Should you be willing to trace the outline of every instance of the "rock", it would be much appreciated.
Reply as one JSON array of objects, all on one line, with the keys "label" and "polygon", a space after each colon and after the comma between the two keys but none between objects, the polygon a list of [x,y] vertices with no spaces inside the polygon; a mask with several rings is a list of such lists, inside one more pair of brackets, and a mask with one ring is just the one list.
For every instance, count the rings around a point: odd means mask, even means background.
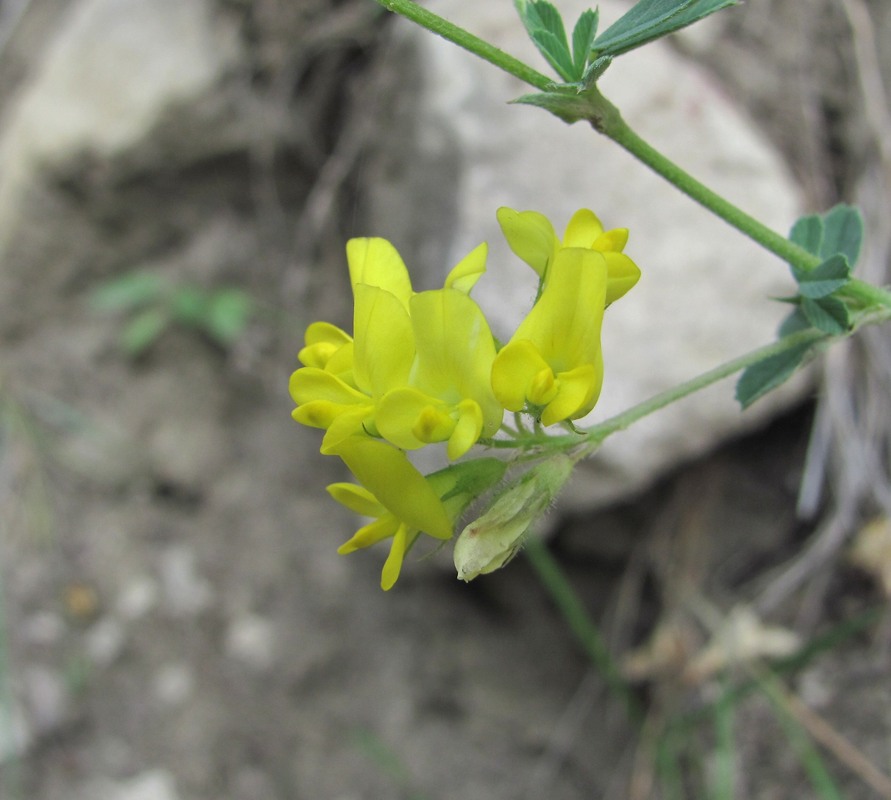
[{"label": "rock", "polygon": [[[16,298],[21,288],[36,280],[49,289],[62,287],[83,253],[90,233],[74,224],[85,211],[85,203],[72,202],[60,186],[66,173],[83,168],[100,185],[111,160],[127,155],[134,170],[148,163],[172,163],[187,145],[200,113],[215,114],[199,101],[219,95],[214,90],[239,56],[237,30],[213,12],[211,0],[84,0],[69,7],[31,80],[22,88],[0,136],[0,255],[5,266],[0,274],[0,315],[8,325],[17,318]],[[171,142],[158,140],[139,157],[133,149],[150,134],[172,124]],[[225,137],[225,126],[218,119],[205,127]],[[54,225],[45,225],[51,215]],[[83,184],[78,191],[90,192]]]},{"label": "rock", "polygon": [[92,800],[178,800],[179,796],[176,789],[174,779],[170,772],[160,768],[147,771],[127,781],[122,782],[102,781],[96,783],[83,793],[84,800],[88,797]]},{"label": "rock", "polygon": [[[483,239],[490,244],[489,272],[473,292],[500,337],[509,336],[534,297],[533,273],[508,252],[494,216],[499,205],[544,212],[560,234],[574,209],[589,206],[607,226],[631,229],[627,252],[644,271],[639,286],[607,311],[603,335],[606,375],[602,399],[585,423],[594,423],[771,340],[786,308],[768,298],[791,293],[793,284],[784,265],[691,201],[619,148],[581,123],[569,127],[536,107],[506,105],[530,88],[442,39],[407,25],[400,35],[416,53],[413,67],[403,67],[383,152],[369,175],[371,220],[368,233],[392,239],[414,272],[428,270],[421,289],[441,283],[442,273]],[[620,109],[631,126],[695,176],[777,230],[785,233],[796,216],[799,194],[775,151],[706,73],[661,42],[618,58],[600,82],[604,92]],[[566,498],[571,506],[594,506],[637,491],[671,466],[709,450],[726,438],[762,423],[800,395],[802,385],[768,396],[743,414],[734,400],[732,383],[725,381],[645,420],[613,438],[576,474]],[[467,4],[451,0],[436,0],[429,7],[545,72],[548,68],[529,41],[510,3]],[[619,17],[627,6],[610,0],[599,4],[602,29]],[[571,25],[584,5],[566,2],[560,6]]]}]

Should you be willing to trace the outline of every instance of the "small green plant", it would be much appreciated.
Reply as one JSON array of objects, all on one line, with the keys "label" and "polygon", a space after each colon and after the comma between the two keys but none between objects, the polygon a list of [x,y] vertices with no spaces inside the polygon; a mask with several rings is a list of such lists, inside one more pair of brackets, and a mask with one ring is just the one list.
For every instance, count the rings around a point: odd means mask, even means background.
[{"label": "small green plant", "polygon": [[120,335],[120,345],[127,355],[134,358],[144,354],[170,326],[177,325],[200,332],[224,348],[230,347],[243,333],[255,310],[252,298],[241,290],[230,287],[206,289],[193,285],[173,282],[154,272],[138,270],[106,282],[92,293],[90,300],[92,307],[99,312],[127,314],[129,318]]}]

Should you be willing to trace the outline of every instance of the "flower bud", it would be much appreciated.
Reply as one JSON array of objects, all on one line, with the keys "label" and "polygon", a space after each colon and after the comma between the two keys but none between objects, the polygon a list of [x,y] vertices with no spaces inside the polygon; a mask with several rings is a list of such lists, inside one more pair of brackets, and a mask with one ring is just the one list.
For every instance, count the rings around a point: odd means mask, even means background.
[{"label": "flower bud", "polygon": [[483,515],[466,526],[457,539],[454,550],[454,562],[460,579],[468,582],[479,575],[493,572],[508,563],[521,548],[533,524],[547,509],[571,474],[574,463],[568,456],[558,455],[534,467],[506,486]]}]

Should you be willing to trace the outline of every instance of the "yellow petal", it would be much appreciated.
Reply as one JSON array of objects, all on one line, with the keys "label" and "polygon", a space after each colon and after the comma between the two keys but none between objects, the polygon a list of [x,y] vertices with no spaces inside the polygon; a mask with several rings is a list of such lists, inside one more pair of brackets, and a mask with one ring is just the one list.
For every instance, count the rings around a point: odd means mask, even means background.
[{"label": "yellow petal", "polygon": [[607,265],[608,273],[607,289],[605,302],[607,306],[621,297],[637,283],[641,274],[636,264],[628,257],[622,253],[616,252],[607,252],[603,254]]},{"label": "yellow petal", "polygon": [[412,384],[428,395],[439,398],[452,409],[464,399],[474,400],[479,406],[483,415],[483,430],[486,435],[493,435],[500,427],[503,410],[492,391],[490,379],[492,363],[495,357],[495,343],[487,321],[479,306],[469,297],[453,288],[415,294],[410,303],[412,324],[417,350],[417,361],[412,374]]},{"label": "yellow petal", "polygon": [[574,213],[566,227],[562,243],[562,247],[570,247],[591,248],[596,239],[603,233],[603,227],[598,217],[590,209],[580,209]]},{"label": "yellow petal", "polygon": [[380,502],[402,522],[435,538],[448,539],[452,534],[452,523],[440,499],[426,480],[409,461],[404,452],[380,440],[364,436],[354,436],[338,444],[336,451],[356,477]]},{"label": "yellow petal", "polygon": [[628,229],[613,229],[604,233],[596,238],[591,248],[605,253],[610,251],[621,252],[627,243],[629,234]]},{"label": "yellow petal", "polygon": [[452,269],[445,280],[444,288],[451,288],[468,294],[479,279],[485,273],[487,253],[487,243],[482,243],[475,248]]},{"label": "yellow petal", "polygon": [[607,266],[602,254],[582,248],[564,248],[558,252],[541,296],[515,333],[513,339],[527,339],[533,343],[544,360],[556,373],[567,371],[587,363],[594,364],[600,350],[600,333],[607,285]]},{"label": "yellow petal", "polygon": [[305,346],[298,354],[298,359],[306,366],[321,368],[325,368],[331,356],[344,346],[350,343],[353,339],[348,334],[338,327],[326,322],[314,322],[308,326],[305,335]]},{"label": "yellow petal", "polygon": [[354,288],[359,284],[375,286],[394,295],[406,309],[412,290],[409,274],[403,261],[395,247],[388,240],[376,238],[355,238],[347,242],[346,251],[351,283]]},{"label": "yellow petal", "polygon": [[479,404],[472,400],[464,400],[459,404],[457,423],[453,423],[453,430],[448,440],[447,455],[450,460],[457,460],[467,453],[480,438],[483,428],[483,414]]},{"label": "yellow petal", "polygon": [[585,415],[593,408],[599,395],[602,382],[602,367],[599,371],[595,364],[586,364],[568,372],[560,373],[557,379],[559,389],[554,398],[542,412],[541,421],[545,426],[569,419],[577,419]]},{"label": "yellow petal", "polygon": [[371,428],[374,414],[374,407],[369,403],[352,406],[344,410],[333,419],[328,426],[319,451],[324,455],[337,454],[337,448],[344,441]]},{"label": "yellow petal", "polygon": [[399,526],[393,538],[389,554],[382,569],[381,578],[381,587],[385,592],[392,588],[399,576],[404,557],[409,545],[408,536],[408,530],[404,524]]},{"label": "yellow petal", "polygon": [[377,399],[389,390],[406,384],[415,353],[411,322],[406,310],[395,295],[378,287],[358,283],[354,288],[355,299],[354,318],[354,375],[357,385]]},{"label": "yellow petal", "polygon": [[359,529],[350,539],[338,548],[337,553],[344,555],[371,546],[394,535],[401,526],[398,520],[391,513],[368,524]]},{"label": "yellow petal", "polygon": [[543,370],[550,370],[549,366],[531,341],[523,339],[512,339],[496,356],[492,367],[491,380],[494,393],[499,402],[509,411],[521,411],[525,405],[531,387],[536,377]]},{"label": "yellow petal", "polygon": [[343,482],[331,484],[325,488],[334,500],[359,515],[369,517],[381,517],[387,512],[374,495],[364,487],[350,483]]},{"label": "yellow petal", "polygon": [[342,404],[363,403],[369,400],[367,396],[348,385],[339,377],[324,370],[312,367],[306,367],[296,370],[291,376],[289,382],[289,391],[294,402],[298,404],[321,399]]},{"label": "yellow petal", "polygon": [[375,416],[375,420],[378,430],[382,436],[397,447],[408,450],[416,449],[432,441],[441,441],[448,437],[451,428],[441,439],[423,438],[417,434],[424,425],[419,425],[419,420],[428,408],[434,413],[444,414],[447,408],[444,403],[414,388],[406,387],[388,392],[380,401]]},{"label": "yellow petal", "polygon": [[501,207],[495,214],[510,248],[518,257],[533,268],[543,278],[545,274],[548,264],[552,259],[558,243],[553,227],[548,219],[542,214],[532,211],[519,212],[511,208]]},{"label": "yellow petal", "polygon": [[339,346],[349,342],[353,339],[347,333],[340,328],[330,323],[320,321],[309,324],[305,333],[305,343],[308,347],[322,342],[331,343]]}]

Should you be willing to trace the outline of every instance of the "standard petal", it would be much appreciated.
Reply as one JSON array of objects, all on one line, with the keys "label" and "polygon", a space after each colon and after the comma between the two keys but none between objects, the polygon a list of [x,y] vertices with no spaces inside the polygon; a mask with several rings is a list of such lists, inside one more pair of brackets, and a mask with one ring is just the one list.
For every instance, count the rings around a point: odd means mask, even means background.
[{"label": "standard petal", "polygon": [[521,259],[532,267],[539,275],[543,277],[558,245],[556,235],[550,221],[542,214],[532,211],[519,212],[507,207],[502,207],[495,213],[504,235],[512,251]]},{"label": "standard petal", "polygon": [[354,377],[358,386],[377,399],[387,391],[406,384],[415,353],[412,325],[408,313],[396,296],[389,292],[374,286],[359,284],[354,287],[355,300],[354,317]]},{"label": "standard petal", "polygon": [[412,377],[412,383],[427,394],[437,397],[452,407],[466,398],[476,401],[482,409],[486,433],[491,436],[501,425],[502,409],[491,389],[490,375],[495,353],[494,339],[485,316],[474,300],[453,288],[415,294],[410,304],[412,321],[417,350],[417,362]]},{"label": "standard petal", "polygon": [[445,510],[440,499],[426,480],[408,460],[404,452],[382,441],[363,436],[354,436],[338,444],[335,453],[341,457],[359,481],[390,511],[400,520],[410,527],[424,532],[436,538],[447,539],[452,536],[452,522]]},{"label": "standard petal", "polygon": [[347,242],[346,251],[351,283],[354,289],[359,283],[378,287],[394,295],[406,309],[412,290],[409,274],[403,260],[394,246],[384,238],[354,238]]},{"label": "standard petal", "polygon": [[534,343],[541,356],[556,373],[567,371],[586,363],[594,363],[600,348],[600,333],[606,296],[607,266],[602,254],[582,248],[565,248],[558,252],[541,297],[517,329],[514,339],[528,339]]},{"label": "standard petal", "polygon": [[453,288],[467,295],[479,279],[486,272],[487,244],[484,242],[476,247],[455,266],[449,273],[444,284],[445,288]]}]

